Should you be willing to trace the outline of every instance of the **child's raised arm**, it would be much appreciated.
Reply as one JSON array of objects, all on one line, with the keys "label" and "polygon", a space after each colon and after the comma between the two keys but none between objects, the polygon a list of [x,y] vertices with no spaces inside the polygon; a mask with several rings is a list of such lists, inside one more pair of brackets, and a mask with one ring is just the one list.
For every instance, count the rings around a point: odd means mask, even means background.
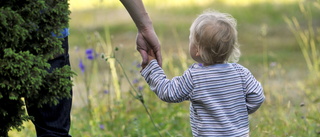
[{"label": "child's raised arm", "polygon": [[188,70],[181,76],[174,77],[174,78],[170,80],[166,78],[166,76],[161,68],[156,61],[157,60],[152,60],[146,67],[146,68],[141,71],[141,74],[145,79],[149,85],[152,91],[154,91],[157,96],[162,100],[166,102],[176,103],[181,102],[185,100],[188,100],[192,93],[193,89],[193,82],[192,80],[190,71]]}]

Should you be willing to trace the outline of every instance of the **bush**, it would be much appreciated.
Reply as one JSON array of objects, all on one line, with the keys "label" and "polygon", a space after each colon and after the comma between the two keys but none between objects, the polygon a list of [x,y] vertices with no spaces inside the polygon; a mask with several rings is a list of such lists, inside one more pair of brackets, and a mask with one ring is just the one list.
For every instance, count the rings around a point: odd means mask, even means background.
[{"label": "bush", "polygon": [[[68,78],[74,75],[69,66],[58,69],[55,69],[51,74],[47,71],[51,66],[46,62],[54,57],[54,55],[63,53],[61,38],[53,37],[51,33],[59,34],[62,28],[68,27],[69,16],[70,12],[68,8],[68,0],[12,0],[8,1],[0,1],[0,46],[0,124],[0,136],[8,136],[8,131],[14,128],[20,130],[23,122],[32,119],[25,113],[23,97],[36,101],[35,105],[40,107],[44,104],[49,104],[54,105],[62,98],[71,97],[70,92],[72,85],[72,81]],[[40,89],[50,89],[45,92]]]}]

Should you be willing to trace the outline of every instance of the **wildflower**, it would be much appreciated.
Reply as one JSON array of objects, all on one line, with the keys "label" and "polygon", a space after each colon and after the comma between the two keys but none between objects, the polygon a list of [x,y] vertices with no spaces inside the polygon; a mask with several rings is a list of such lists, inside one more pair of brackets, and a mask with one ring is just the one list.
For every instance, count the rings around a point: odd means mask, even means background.
[{"label": "wildflower", "polygon": [[134,79],[133,82],[133,84],[136,84],[140,81],[138,79]]},{"label": "wildflower", "polygon": [[89,60],[93,60],[95,58],[94,54],[94,50],[92,49],[87,49],[86,52],[87,57]]},{"label": "wildflower", "polygon": [[79,67],[82,73],[86,72],[85,71],[85,67],[81,59],[79,62]]},{"label": "wildflower", "polygon": [[105,91],[102,93],[107,94],[109,93],[109,90],[103,90]]},{"label": "wildflower", "polygon": [[141,68],[141,64],[139,62],[136,66],[137,68]]},{"label": "wildflower", "polygon": [[105,126],[102,124],[101,125],[100,123],[99,128],[103,130],[105,129]]},{"label": "wildflower", "polygon": [[100,57],[103,59],[105,59],[105,54],[103,53],[101,53]]},{"label": "wildflower", "polygon": [[140,91],[144,90],[143,89],[143,86],[139,86],[138,89]]},{"label": "wildflower", "polygon": [[203,64],[201,63],[197,64],[201,67],[203,67]]},{"label": "wildflower", "polygon": [[141,64],[137,61],[135,61],[131,64],[133,65],[137,67],[137,68],[141,68]]},{"label": "wildflower", "polygon": [[87,55],[87,57],[89,60],[93,60],[94,58],[95,57],[91,55]]}]

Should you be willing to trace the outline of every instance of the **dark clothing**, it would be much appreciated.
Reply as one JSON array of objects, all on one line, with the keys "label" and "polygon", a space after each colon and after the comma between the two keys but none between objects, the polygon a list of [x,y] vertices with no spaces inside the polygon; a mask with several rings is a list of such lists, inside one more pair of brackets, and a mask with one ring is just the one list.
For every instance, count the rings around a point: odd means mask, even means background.
[{"label": "dark clothing", "polygon": [[[34,117],[33,123],[34,123],[38,137],[72,137],[69,135],[70,123],[70,115],[72,103],[72,98],[68,99],[64,99],[60,100],[58,104],[55,106],[45,105],[44,104],[42,108],[38,108],[37,106],[33,105],[34,106],[28,105],[28,99],[26,99],[28,113],[29,115]],[[48,72],[52,72],[55,68],[60,68],[66,65],[70,65],[68,50],[68,37],[65,37],[63,42],[62,45],[64,49],[65,52],[62,54],[49,61],[48,61],[51,66],[51,67],[48,71]],[[71,94],[72,96],[72,90],[71,92],[70,90]],[[46,90],[48,89],[44,89],[42,90]]]}]

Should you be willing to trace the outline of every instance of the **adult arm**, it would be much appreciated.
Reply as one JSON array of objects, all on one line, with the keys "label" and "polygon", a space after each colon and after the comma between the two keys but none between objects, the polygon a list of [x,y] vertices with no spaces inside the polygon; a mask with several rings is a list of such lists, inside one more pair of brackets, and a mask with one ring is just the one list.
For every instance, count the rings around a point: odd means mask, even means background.
[{"label": "adult arm", "polygon": [[149,85],[152,91],[154,91],[157,96],[162,100],[166,102],[176,103],[181,102],[185,100],[188,100],[193,92],[193,84],[190,72],[189,70],[185,71],[185,72],[182,76],[178,76],[171,79],[171,80],[167,79],[165,74],[161,67],[157,64],[156,60],[152,60],[141,72],[141,74],[145,79]]},{"label": "adult arm", "polygon": [[136,40],[137,48],[141,55],[143,60],[142,62],[142,66],[146,66],[148,61],[148,54],[147,54],[150,49],[152,49],[160,66],[162,66],[162,59],[160,45],[158,38],[155,32],[153,27],[152,22],[147,13],[143,4],[142,0],[120,0],[121,2],[127,10],[133,20],[135,24],[138,29],[138,32]]}]

